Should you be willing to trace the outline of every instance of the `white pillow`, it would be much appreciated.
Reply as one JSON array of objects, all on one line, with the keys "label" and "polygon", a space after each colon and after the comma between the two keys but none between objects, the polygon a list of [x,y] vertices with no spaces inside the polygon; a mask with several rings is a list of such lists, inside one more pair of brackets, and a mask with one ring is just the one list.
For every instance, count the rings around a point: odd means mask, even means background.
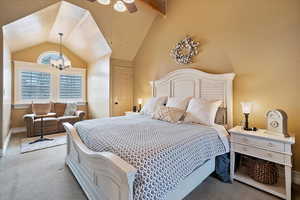
[{"label": "white pillow", "polygon": [[177,108],[179,109],[186,110],[187,107],[189,102],[190,101],[192,97],[169,97],[167,103],[167,105],[165,106],[170,107]]},{"label": "white pillow", "polygon": [[204,99],[198,98],[192,98],[188,106],[184,120],[184,122],[189,123],[197,123],[209,126],[214,125],[214,123],[217,111],[222,102],[221,100],[213,101],[209,101]]},{"label": "white pillow", "polygon": [[148,115],[152,115],[159,106],[163,106],[166,102],[167,101],[167,97],[153,97],[152,99],[151,97],[143,107],[141,111],[142,114]]},{"label": "white pillow", "polygon": [[67,103],[64,114],[64,116],[71,116],[75,115],[75,113],[77,110],[77,104],[75,103]]}]

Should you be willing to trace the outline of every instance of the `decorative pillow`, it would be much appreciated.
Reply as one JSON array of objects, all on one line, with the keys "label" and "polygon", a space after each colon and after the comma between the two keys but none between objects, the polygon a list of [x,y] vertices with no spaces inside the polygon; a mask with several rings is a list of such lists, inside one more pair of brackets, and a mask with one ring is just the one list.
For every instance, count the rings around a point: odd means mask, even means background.
[{"label": "decorative pillow", "polygon": [[169,122],[174,123],[178,122],[183,115],[184,115],[185,111],[185,110],[172,107],[161,106],[157,108],[152,118],[155,119]]},{"label": "decorative pillow", "polygon": [[143,107],[141,111],[142,114],[148,115],[152,115],[155,111],[157,108],[157,107],[161,106],[165,104],[167,100],[167,97],[152,97],[154,98],[150,98],[148,101]]},{"label": "decorative pillow", "polygon": [[51,109],[51,104],[49,103],[32,103],[32,113],[36,114],[37,115],[43,115],[49,113]]},{"label": "decorative pillow", "polygon": [[197,123],[210,126],[214,124],[216,116],[216,113],[219,107],[222,103],[223,102],[219,100],[215,101],[209,101],[204,99],[198,98],[192,98],[188,106],[184,120],[184,122],[189,123]]},{"label": "decorative pillow", "polygon": [[64,114],[64,116],[73,116],[75,113],[77,109],[77,107],[76,103],[67,103]]},{"label": "decorative pillow", "polygon": [[219,107],[217,111],[215,119],[215,123],[221,125],[226,125],[227,123],[227,109],[223,107]]},{"label": "decorative pillow", "polygon": [[65,111],[66,105],[65,103],[55,103],[54,105],[54,109],[57,116],[58,117],[59,117],[63,116]]},{"label": "decorative pillow", "polygon": [[192,97],[169,97],[166,105],[167,107],[171,107],[178,108],[184,110],[186,110],[187,107],[189,102],[190,101]]}]

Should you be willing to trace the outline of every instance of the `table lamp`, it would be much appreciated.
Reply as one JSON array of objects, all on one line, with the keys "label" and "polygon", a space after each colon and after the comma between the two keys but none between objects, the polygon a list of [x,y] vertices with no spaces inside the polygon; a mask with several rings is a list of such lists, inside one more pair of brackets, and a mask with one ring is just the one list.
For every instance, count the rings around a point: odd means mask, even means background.
[{"label": "table lamp", "polygon": [[243,129],[249,131],[253,131],[251,130],[255,131],[257,129],[255,128],[249,128],[249,116],[251,112],[253,103],[251,102],[241,102],[242,107],[242,111],[245,117],[245,123]]},{"label": "table lamp", "polygon": [[140,98],[139,97],[138,102],[139,107],[138,111],[139,113],[142,109],[142,106],[143,100],[144,99]]}]

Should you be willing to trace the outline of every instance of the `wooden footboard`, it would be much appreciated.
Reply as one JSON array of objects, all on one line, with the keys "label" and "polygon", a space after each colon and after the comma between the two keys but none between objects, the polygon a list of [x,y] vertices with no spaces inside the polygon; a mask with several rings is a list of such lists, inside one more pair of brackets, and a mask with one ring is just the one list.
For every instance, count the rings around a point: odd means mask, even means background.
[{"label": "wooden footboard", "polygon": [[[96,152],[92,151],[85,146],[81,140],[75,128],[69,123],[63,123],[64,126],[67,132],[67,153],[66,162],[87,196],[89,200],[133,200],[133,184],[137,170],[132,166],[114,154],[109,152]],[[167,194],[166,200],[182,200],[187,195],[213,172],[215,168],[215,159],[209,160],[184,179],[176,188]]]},{"label": "wooden footboard", "polygon": [[135,176],[137,170],[131,165],[126,162],[116,155],[109,152],[96,152],[92,151],[86,147],[81,140],[75,128],[69,123],[63,123],[64,126],[67,132],[67,152],[66,163],[69,167],[89,199],[90,200],[133,200],[133,184]]}]

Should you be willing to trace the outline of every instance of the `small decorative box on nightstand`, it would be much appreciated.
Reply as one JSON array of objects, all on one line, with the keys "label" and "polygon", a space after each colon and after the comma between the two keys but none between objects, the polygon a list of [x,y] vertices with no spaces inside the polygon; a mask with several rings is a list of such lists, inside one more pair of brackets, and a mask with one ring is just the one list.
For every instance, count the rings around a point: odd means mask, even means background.
[{"label": "small decorative box on nightstand", "polygon": [[[260,129],[257,131],[245,131],[242,127],[238,126],[229,130],[231,137],[231,167],[230,171],[231,175],[231,178],[247,184],[277,196],[284,199],[291,200],[291,179],[292,157],[291,145],[295,143],[295,137],[286,137],[275,135],[268,133],[264,129]],[[240,167],[237,172],[234,171],[235,161],[235,153],[239,153],[279,164],[284,166],[285,171],[284,178],[280,179],[277,184],[273,185],[266,185],[258,182],[254,180],[247,175],[246,169]]]},{"label": "small decorative box on nightstand", "polygon": [[141,113],[138,112],[128,111],[126,113],[125,111],[125,116],[133,115],[137,115]]}]

